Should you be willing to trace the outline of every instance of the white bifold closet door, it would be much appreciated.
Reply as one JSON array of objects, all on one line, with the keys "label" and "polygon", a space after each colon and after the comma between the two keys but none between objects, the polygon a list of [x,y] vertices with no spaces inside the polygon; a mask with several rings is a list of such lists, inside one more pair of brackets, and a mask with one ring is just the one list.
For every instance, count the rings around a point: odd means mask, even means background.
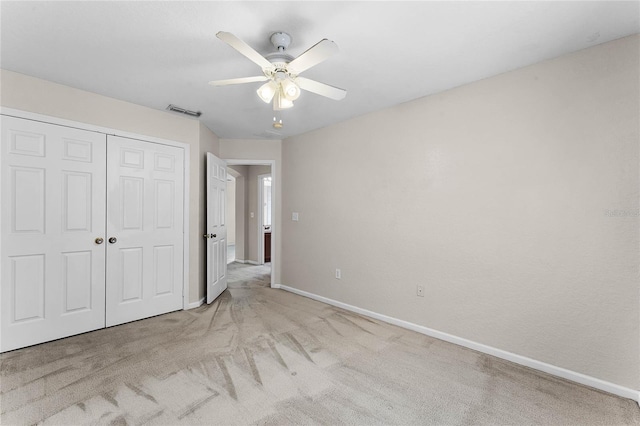
[{"label": "white bifold closet door", "polygon": [[0,351],[6,351],[181,309],[183,305],[184,150],[178,147],[147,142],[23,119],[2,116],[0,238]]},{"label": "white bifold closet door", "polygon": [[105,204],[106,136],[103,134],[8,117],[2,117],[2,159],[1,252],[2,256],[0,305],[1,311],[0,350],[5,351],[105,327],[105,244],[98,239],[105,236]]},{"label": "white bifold closet door", "polygon": [[107,205],[107,248],[106,325],[111,326],[180,309],[183,305],[183,233],[184,185],[183,160],[184,150],[180,148],[113,136],[108,136]]}]

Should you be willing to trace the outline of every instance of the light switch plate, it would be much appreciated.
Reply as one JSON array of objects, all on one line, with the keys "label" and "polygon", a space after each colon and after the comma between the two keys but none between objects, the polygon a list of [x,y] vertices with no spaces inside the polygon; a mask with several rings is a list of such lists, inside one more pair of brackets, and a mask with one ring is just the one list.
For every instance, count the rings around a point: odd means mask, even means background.
[{"label": "light switch plate", "polygon": [[299,216],[298,212],[293,212],[292,215],[292,221],[297,221],[299,220]]}]

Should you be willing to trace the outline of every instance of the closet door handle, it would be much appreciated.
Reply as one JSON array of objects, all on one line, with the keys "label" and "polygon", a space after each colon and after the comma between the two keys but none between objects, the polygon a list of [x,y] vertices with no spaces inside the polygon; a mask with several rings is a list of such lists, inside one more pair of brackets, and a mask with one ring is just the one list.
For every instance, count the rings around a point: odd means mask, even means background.
[{"label": "closet door handle", "polygon": [[117,242],[117,238],[115,237],[110,237],[108,240],[109,243],[113,244]]},{"label": "closet door handle", "polygon": [[104,239],[99,237],[95,239],[95,243],[99,245],[103,243],[104,241]]}]

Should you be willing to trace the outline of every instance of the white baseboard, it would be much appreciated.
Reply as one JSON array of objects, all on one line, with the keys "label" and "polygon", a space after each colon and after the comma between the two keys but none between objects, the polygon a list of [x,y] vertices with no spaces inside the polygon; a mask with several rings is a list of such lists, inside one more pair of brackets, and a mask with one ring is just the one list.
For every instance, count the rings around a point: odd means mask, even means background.
[{"label": "white baseboard", "polygon": [[234,262],[241,263],[241,264],[245,264],[260,265],[260,263],[252,260],[247,260],[235,259]]},{"label": "white baseboard", "polygon": [[496,348],[443,332],[364,309],[288,286],[277,283],[274,287],[350,311],[429,336],[465,347],[537,370],[616,395],[634,400],[640,405],[640,392],[635,390],[580,373]]},{"label": "white baseboard", "polygon": [[204,297],[198,301],[189,303],[188,307],[187,305],[187,310],[193,309],[196,308],[200,306],[204,303],[205,299]]}]

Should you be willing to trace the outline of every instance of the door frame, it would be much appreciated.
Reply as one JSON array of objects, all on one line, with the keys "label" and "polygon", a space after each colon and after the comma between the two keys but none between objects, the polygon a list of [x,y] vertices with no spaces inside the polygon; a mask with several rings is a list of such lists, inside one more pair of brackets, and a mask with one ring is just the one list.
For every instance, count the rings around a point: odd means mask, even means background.
[{"label": "door frame", "polygon": [[277,225],[279,217],[276,208],[275,208],[279,194],[277,192],[277,181],[276,160],[225,159],[228,166],[241,165],[269,165],[271,168],[272,187],[271,214],[272,221],[271,230],[272,234],[271,241],[271,275],[270,288],[278,288],[275,281],[275,273],[279,260],[279,254],[275,249],[276,245],[276,241],[279,241],[279,229]]},{"label": "door frame", "polygon": [[[115,129],[55,117],[6,107],[0,107],[0,115],[35,121],[99,133],[165,145],[173,146],[184,149],[184,183],[183,208],[183,310],[189,309],[189,230],[190,223],[189,219],[190,205],[190,146],[189,144]],[[0,259],[2,254],[0,251]]]},{"label": "door frame", "polygon": [[[258,204],[260,211],[258,218],[258,262],[260,265],[264,265],[264,222],[262,206],[264,202],[263,191],[264,193],[264,178],[271,177],[271,173],[265,173],[257,176],[258,182]],[[271,187],[272,195],[273,197],[273,181]],[[273,206],[273,198],[272,200],[272,208]],[[273,214],[272,216],[272,223],[273,221]]]}]

